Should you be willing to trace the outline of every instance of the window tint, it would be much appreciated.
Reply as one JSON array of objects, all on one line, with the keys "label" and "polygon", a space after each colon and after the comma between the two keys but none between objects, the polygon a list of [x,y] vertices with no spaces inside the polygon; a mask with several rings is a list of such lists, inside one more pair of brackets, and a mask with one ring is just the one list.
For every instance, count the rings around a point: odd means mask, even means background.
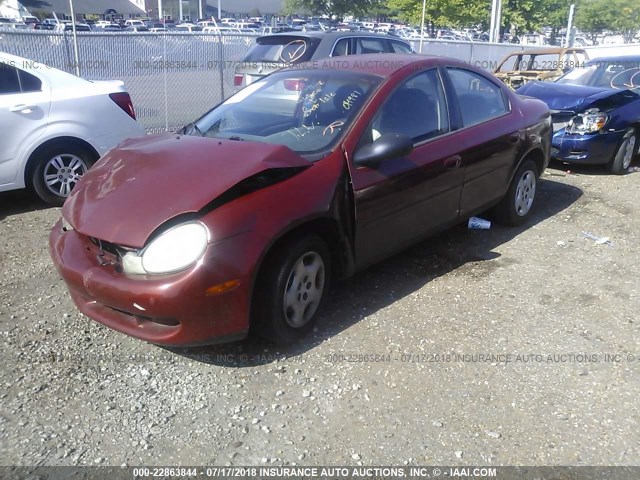
[{"label": "window tint", "polygon": [[356,38],[356,54],[361,54],[382,53],[386,51],[384,39],[374,38]]},{"label": "window tint", "polygon": [[454,89],[459,101],[463,124],[465,127],[483,122],[506,113],[509,110],[501,89],[497,85],[480,75],[470,71],[461,69],[449,68],[448,71],[453,84]]},{"label": "window tint", "polygon": [[349,54],[349,43],[350,39],[349,38],[346,38],[339,40],[336,44],[332,53],[332,56],[344,56]]},{"label": "window tint", "polygon": [[9,94],[16,93],[20,92],[20,85],[18,77],[18,70],[14,67],[4,63],[0,61],[0,94]]},{"label": "window tint", "polygon": [[396,53],[408,54],[412,53],[412,51],[410,47],[406,44],[402,42],[394,41],[390,41],[391,47],[393,52]]},{"label": "window tint", "polygon": [[449,119],[443,87],[437,70],[433,69],[419,74],[412,77],[393,92],[386,101],[374,119],[361,144],[371,143],[384,134],[397,133],[410,136],[416,143],[449,132]]},{"label": "window tint", "polygon": [[41,90],[41,81],[37,77],[22,70],[18,70],[19,78],[22,92],[35,92]]}]

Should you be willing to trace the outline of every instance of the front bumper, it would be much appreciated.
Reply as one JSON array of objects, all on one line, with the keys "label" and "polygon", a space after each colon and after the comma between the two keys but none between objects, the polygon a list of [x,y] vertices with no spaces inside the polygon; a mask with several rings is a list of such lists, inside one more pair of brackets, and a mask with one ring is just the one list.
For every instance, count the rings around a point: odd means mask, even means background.
[{"label": "front bumper", "polygon": [[555,132],[552,139],[551,158],[565,162],[584,164],[608,164],[612,159],[618,146],[620,143],[625,132],[620,131],[597,133],[583,135],[577,134],[568,134],[564,128],[559,129],[561,130]]},{"label": "front bumper", "polygon": [[[190,346],[224,342],[244,338],[248,332],[250,298],[249,275],[243,276],[237,272],[231,259],[225,257],[224,246],[209,245],[202,260],[185,271],[167,275],[127,275],[109,261],[109,254],[98,259],[98,253],[105,253],[87,237],[73,231],[63,231],[60,220],[52,230],[49,237],[50,254],[59,273],[67,285],[74,302],[82,313],[105,326],[126,334],[155,344],[173,346]],[[233,279],[241,280],[239,285],[231,290],[212,296],[206,294],[207,288]]]}]

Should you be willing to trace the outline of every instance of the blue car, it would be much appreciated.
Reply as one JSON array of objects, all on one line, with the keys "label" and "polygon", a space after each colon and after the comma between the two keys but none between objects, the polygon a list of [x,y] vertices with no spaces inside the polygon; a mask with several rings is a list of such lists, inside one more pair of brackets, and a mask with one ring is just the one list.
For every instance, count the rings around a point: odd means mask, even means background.
[{"label": "blue car", "polygon": [[640,55],[633,56],[603,57],[594,59],[568,72],[554,82],[537,81],[528,83],[515,91],[520,94],[543,100],[551,110],[554,130],[551,152],[552,159],[579,164],[605,164],[614,174],[622,174],[626,172],[635,153],[639,153],[640,117]]}]

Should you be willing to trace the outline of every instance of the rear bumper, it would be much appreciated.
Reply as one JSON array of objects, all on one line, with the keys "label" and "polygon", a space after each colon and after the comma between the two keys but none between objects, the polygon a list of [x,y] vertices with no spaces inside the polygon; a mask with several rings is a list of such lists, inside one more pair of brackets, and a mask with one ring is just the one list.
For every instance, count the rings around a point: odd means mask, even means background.
[{"label": "rear bumper", "polygon": [[565,162],[581,164],[608,164],[612,159],[618,146],[620,143],[625,132],[621,131],[590,134],[585,135],[573,134],[568,134],[564,128],[553,134],[551,153],[551,158]]},{"label": "rear bumper", "polygon": [[[98,248],[87,238],[74,231],[63,231],[59,221],[51,231],[49,239],[50,254],[59,273],[67,285],[73,301],[81,312],[90,318],[112,329],[155,344],[173,346],[190,346],[225,342],[246,337],[249,325],[249,278],[234,277],[233,266],[223,259],[215,244],[209,246],[203,261],[184,271],[168,275],[148,276],[126,275],[113,265],[100,265],[97,259]],[[209,297],[204,291],[211,286],[231,279],[237,278],[241,281],[237,288]]]}]

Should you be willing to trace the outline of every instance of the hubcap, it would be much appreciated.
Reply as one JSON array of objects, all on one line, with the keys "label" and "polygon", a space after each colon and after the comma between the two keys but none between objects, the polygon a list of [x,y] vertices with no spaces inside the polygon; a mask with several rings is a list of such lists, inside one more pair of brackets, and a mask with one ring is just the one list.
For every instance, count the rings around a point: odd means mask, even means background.
[{"label": "hubcap", "polygon": [[78,156],[71,154],[59,154],[49,160],[44,169],[44,176],[45,184],[50,192],[58,196],[67,197],[82,175],[84,175],[88,169],[86,163]]},{"label": "hubcap", "polygon": [[635,148],[635,141],[636,139],[634,135],[631,135],[626,141],[626,146],[624,151],[623,164],[623,169],[627,169],[631,162]]},{"label": "hubcap", "polygon": [[325,284],[325,267],[321,256],[315,252],[307,252],[296,261],[289,275],[284,294],[283,308],[286,321],[292,328],[299,328],[309,322],[319,307]]},{"label": "hubcap", "polygon": [[515,207],[516,213],[520,216],[525,216],[529,211],[534,201],[536,186],[536,178],[534,172],[530,170],[526,170],[520,179],[517,186],[515,198]]}]

